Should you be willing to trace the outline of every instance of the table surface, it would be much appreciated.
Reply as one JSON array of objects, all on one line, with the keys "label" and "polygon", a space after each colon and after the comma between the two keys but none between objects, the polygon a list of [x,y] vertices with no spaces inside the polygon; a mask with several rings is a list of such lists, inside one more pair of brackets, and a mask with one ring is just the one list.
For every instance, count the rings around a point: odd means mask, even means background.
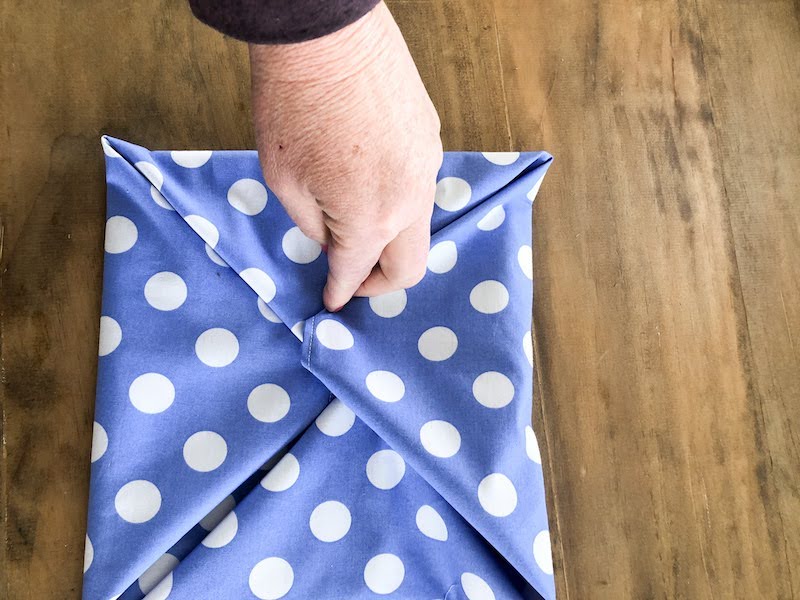
[{"label": "table surface", "polygon": [[[557,586],[560,599],[793,598],[800,595],[800,28],[800,5],[795,1],[690,0],[582,2],[562,0],[397,0],[390,2],[442,119],[445,149],[546,149],[557,157],[535,205],[535,350],[538,369],[534,420],[545,461]],[[80,596],[100,298],[105,189],[99,135],[104,132],[154,148],[252,148],[245,48],[194,21],[183,1],[96,2],[2,1],[0,5],[0,113],[3,124],[0,230],[2,307],[2,516],[0,596],[17,600]]]}]

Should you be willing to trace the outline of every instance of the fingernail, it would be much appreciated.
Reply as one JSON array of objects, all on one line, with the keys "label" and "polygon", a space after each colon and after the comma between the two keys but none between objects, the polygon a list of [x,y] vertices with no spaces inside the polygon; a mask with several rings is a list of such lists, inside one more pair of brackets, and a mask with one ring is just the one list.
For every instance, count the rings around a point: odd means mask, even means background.
[{"label": "fingernail", "polygon": [[342,310],[343,306],[343,305],[333,309],[329,312],[336,313]]}]

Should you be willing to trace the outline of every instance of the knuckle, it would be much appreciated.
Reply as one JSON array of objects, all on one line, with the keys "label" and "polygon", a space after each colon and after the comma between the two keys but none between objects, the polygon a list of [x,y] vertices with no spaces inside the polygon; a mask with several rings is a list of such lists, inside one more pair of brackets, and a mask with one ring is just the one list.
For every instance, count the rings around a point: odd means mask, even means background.
[{"label": "knuckle", "polygon": [[424,277],[426,268],[424,264],[422,265],[415,265],[398,277],[397,284],[404,288],[411,288],[421,282]]},{"label": "knuckle", "polygon": [[282,169],[276,167],[269,163],[262,166],[264,179],[267,186],[274,195],[280,199],[291,197],[293,188],[296,187],[291,183],[291,179],[284,173]]},{"label": "knuckle", "polygon": [[395,216],[393,215],[385,215],[378,218],[371,226],[371,237],[385,244],[387,243],[396,237],[398,229],[394,222]]},{"label": "knuckle", "polygon": [[320,244],[325,244],[326,240],[325,229],[313,222],[309,222],[299,217],[296,221],[298,227],[303,234],[308,238]]}]

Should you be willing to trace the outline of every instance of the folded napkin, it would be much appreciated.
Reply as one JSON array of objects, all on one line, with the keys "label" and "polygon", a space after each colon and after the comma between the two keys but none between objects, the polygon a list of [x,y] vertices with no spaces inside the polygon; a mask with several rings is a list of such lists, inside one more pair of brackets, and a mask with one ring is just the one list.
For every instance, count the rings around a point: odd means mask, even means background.
[{"label": "folded napkin", "polygon": [[439,176],[427,274],[419,286],[380,297],[355,299],[334,315],[320,303],[328,265],[319,245],[299,232],[264,183],[255,151],[154,151],[104,136],[108,194],[102,315],[83,597],[88,600],[131,599],[337,599],[380,598],[468,600],[555,598],[540,454],[532,427],[532,312],[531,205],[552,158],[545,153],[447,153]]}]

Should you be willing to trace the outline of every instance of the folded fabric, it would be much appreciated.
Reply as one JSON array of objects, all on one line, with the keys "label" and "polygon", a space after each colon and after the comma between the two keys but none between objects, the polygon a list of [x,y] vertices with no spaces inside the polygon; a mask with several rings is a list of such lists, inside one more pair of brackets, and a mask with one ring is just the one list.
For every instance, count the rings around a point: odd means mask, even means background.
[{"label": "folded fabric", "polygon": [[531,423],[532,405],[532,310],[531,205],[552,158],[545,153],[447,153],[439,175],[427,275],[417,287],[375,298],[357,298],[333,315],[320,302],[328,265],[320,245],[302,235],[264,184],[257,155],[251,151],[154,151],[104,136],[108,194],[102,315],[83,597],[88,600],[131,599],[340,599],[379,598],[477,600],[555,597],[540,455]]}]

